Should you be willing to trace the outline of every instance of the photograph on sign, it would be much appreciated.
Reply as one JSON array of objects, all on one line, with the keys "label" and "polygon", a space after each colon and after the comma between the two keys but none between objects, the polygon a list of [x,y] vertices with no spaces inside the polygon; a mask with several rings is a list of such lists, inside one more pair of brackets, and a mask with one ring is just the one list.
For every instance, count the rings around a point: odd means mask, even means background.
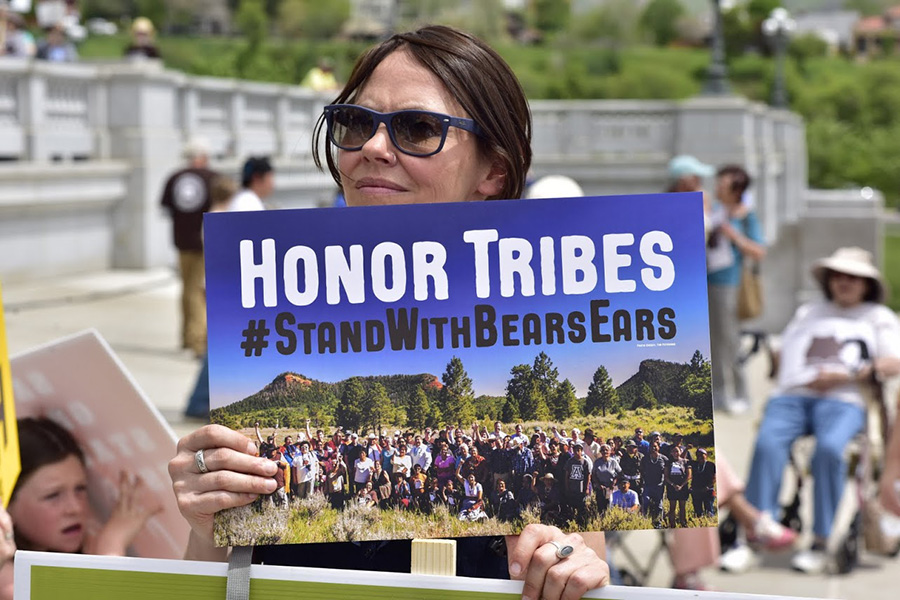
[{"label": "photograph on sign", "polygon": [[535,521],[583,531],[716,525],[713,480],[689,487],[693,462],[711,458],[713,443],[702,197],[696,194],[528,200],[410,206],[211,214],[205,218],[209,336],[211,420],[246,434],[262,455],[278,463],[275,493],[217,516],[216,541],[220,546],[510,534]]},{"label": "photograph on sign", "polygon": [[175,455],[176,438],[174,433],[107,344],[95,330],[88,330],[16,355],[10,361],[16,400],[17,415],[20,421],[28,419],[27,431],[33,436],[50,435],[57,437],[58,427],[70,433],[83,456],[87,475],[87,488],[92,514],[88,522],[80,525],[86,540],[95,537],[117,508],[124,493],[128,492],[145,513],[151,514],[130,546],[130,552],[137,556],[149,558],[179,558],[183,556],[189,533],[189,527],[178,511],[167,470],[168,461]]}]

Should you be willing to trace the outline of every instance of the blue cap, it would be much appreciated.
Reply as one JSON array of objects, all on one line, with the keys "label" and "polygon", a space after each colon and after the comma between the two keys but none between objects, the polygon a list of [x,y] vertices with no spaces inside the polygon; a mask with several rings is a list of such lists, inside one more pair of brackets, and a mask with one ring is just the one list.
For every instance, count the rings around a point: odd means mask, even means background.
[{"label": "blue cap", "polygon": [[692,155],[680,155],[675,157],[669,162],[668,167],[669,174],[674,180],[685,176],[711,177],[716,171],[715,167],[702,162]]}]

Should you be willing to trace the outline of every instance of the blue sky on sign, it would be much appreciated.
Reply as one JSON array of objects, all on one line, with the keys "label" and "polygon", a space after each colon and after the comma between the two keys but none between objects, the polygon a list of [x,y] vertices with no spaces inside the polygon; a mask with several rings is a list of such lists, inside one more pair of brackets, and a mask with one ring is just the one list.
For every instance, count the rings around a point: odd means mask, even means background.
[{"label": "blue sky on sign", "polygon": [[[701,198],[697,194],[657,195],[358,208],[289,210],[208,215],[205,222],[211,399],[213,409],[255,394],[281,372],[294,371],[319,381],[336,382],[355,375],[377,375],[431,373],[440,377],[452,356],[459,356],[472,380],[475,394],[503,395],[512,366],[533,362],[536,355],[545,351],[558,369],[560,380],[568,378],[583,396],[598,365],[605,366],[617,386],[636,372],[641,361],[648,358],[687,363],[696,349],[709,356],[705,260]],[[313,343],[313,353],[279,354],[276,350],[275,317],[280,313],[290,312],[297,322],[309,323],[376,320],[384,321],[387,309],[418,308],[419,318],[473,316],[475,305],[490,304],[496,312],[498,329],[502,315],[519,315],[516,339],[522,340],[522,315],[582,312],[588,320],[591,300],[606,299],[611,304],[602,311],[611,319],[614,311],[646,309],[655,315],[663,308],[673,309],[677,333],[673,339],[585,342],[548,343],[480,348],[435,348],[433,329],[430,349],[321,354]],[[364,304],[350,304],[344,295],[338,305],[326,303],[323,250],[326,246],[362,244],[366,258],[373,247],[385,241],[396,242],[407,252],[407,293],[397,302],[381,302],[367,282]],[[501,297],[496,263],[497,243],[489,246],[491,297],[482,300],[475,296],[475,264],[473,246],[463,241],[463,231],[496,228],[500,237],[528,239],[535,250],[536,295],[525,297],[520,292],[518,279],[513,297]],[[275,239],[279,306],[271,308],[262,307],[261,283],[257,282],[255,308],[241,307],[240,240],[253,240],[258,258],[262,239]],[[415,301],[412,291],[410,247],[417,241],[439,241],[447,250],[448,300]],[[595,242],[598,284],[589,294],[562,294],[558,239],[563,236],[588,236]],[[309,246],[319,257],[321,291],[310,306],[294,307],[284,294],[281,266],[285,251],[294,246]],[[666,291],[650,291],[641,282],[641,269],[647,268],[640,255],[640,238],[650,231],[663,231],[673,239],[674,284]],[[636,243],[618,251],[631,257],[631,265],[619,269],[619,279],[636,280],[635,292],[606,293],[603,266],[603,235],[632,232]],[[538,253],[541,237],[552,236],[556,250],[556,294],[542,296]],[[272,333],[261,356],[244,356],[242,332],[251,320],[264,319]],[[611,333],[611,323],[605,323],[602,332]]]}]

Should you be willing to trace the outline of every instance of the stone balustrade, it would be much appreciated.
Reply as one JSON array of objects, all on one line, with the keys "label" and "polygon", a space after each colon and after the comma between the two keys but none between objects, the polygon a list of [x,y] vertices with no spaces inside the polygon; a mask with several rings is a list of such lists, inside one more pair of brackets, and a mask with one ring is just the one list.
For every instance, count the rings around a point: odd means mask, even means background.
[{"label": "stone balustrade", "polygon": [[[247,155],[270,155],[277,169],[276,192],[270,202],[276,207],[309,207],[329,205],[337,188],[329,175],[317,171],[312,162],[311,134],[327,98],[293,86],[191,76],[165,70],[158,62],[57,64],[0,59],[0,278],[18,279],[113,267],[139,268],[173,263],[169,222],[158,206],[163,181],[181,162],[180,151],[185,141],[196,134],[211,141],[215,168],[235,175]],[[811,282],[797,275],[808,261],[845,242],[881,251],[877,214],[882,202],[878,193],[864,198],[856,191],[823,192],[808,190],[804,125],[799,116],[734,97],[677,101],[532,101],[534,125],[534,175],[565,174],[575,178],[590,195],[653,193],[667,187],[666,165],[674,155],[688,153],[713,164],[738,163],[754,176],[753,199],[772,249],[766,270],[774,277],[791,273],[789,285],[772,281],[771,293],[782,295],[764,325],[780,326]],[[829,236],[812,240],[805,230],[809,222]],[[842,227],[846,210],[854,210],[853,227]]]}]

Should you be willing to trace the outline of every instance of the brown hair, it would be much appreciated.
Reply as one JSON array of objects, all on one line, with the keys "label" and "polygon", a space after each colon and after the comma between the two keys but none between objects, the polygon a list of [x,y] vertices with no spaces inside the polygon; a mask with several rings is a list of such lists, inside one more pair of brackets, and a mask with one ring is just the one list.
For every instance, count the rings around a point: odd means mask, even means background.
[{"label": "brown hair", "polygon": [[[467,114],[480,126],[482,133],[476,137],[479,150],[485,158],[501,162],[506,176],[501,193],[489,199],[520,198],[524,191],[526,176],[531,164],[531,116],[527,100],[520,84],[508,64],[484,42],[469,34],[447,26],[427,26],[415,31],[397,34],[366,52],[358,60],[344,88],[332,103],[339,104],[352,102],[358,92],[362,90],[378,65],[390,54],[399,50],[404,50],[438,77]],[[331,175],[340,187],[341,181],[333,146],[324,134],[325,120],[322,114],[317,122],[313,139],[313,154],[316,166],[323,169],[317,148],[324,137],[326,162]]]},{"label": "brown hair", "polygon": [[[74,455],[84,466],[85,457],[78,443],[69,431],[50,419],[42,418],[22,418],[17,421],[21,469],[10,499],[10,504],[14,501],[18,490],[42,467],[58,463]],[[18,548],[24,550],[32,549],[33,545],[16,531],[15,541]]]},{"label": "brown hair", "polygon": [[84,465],[85,461],[83,452],[78,443],[69,431],[50,419],[43,417],[38,418],[22,418],[17,421],[21,466],[21,470],[11,496],[10,502],[15,499],[16,493],[20,488],[36,471],[45,466],[63,461],[71,456],[76,456]]},{"label": "brown hair", "polygon": [[752,180],[746,170],[737,165],[727,165],[720,168],[717,172],[716,177],[731,176],[731,191],[737,195],[739,201],[742,201],[743,193],[750,187]]},{"label": "brown hair", "polygon": [[213,209],[216,209],[228,203],[238,190],[236,182],[230,177],[223,175],[216,175],[213,179],[210,185],[210,202]]}]

